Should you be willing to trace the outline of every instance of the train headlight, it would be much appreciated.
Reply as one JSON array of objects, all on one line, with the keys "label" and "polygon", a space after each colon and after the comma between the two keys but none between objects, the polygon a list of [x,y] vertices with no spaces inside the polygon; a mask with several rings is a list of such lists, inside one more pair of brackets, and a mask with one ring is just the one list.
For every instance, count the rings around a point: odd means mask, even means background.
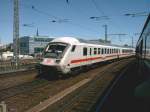
[{"label": "train headlight", "polygon": [[58,63],[62,60],[58,59],[55,59],[57,60],[54,62]]}]

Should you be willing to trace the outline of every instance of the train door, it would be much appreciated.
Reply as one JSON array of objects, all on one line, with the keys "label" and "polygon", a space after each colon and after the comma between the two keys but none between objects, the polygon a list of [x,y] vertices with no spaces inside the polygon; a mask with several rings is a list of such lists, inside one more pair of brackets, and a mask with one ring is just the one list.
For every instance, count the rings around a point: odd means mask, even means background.
[{"label": "train door", "polygon": [[88,65],[91,65],[93,63],[92,56],[92,47],[89,47],[88,50],[88,56],[89,62],[88,60]]},{"label": "train door", "polygon": [[105,48],[103,47],[102,46],[101,51],[102,60],[105,61]]},{"label": "train door", "polygon": [[84,57],[83,61],[83,65],[87,65],[88,63],[88,57],[87,59],[88,53],[88,48],[89,47],[85,46],[83,48],[83,57]]}]

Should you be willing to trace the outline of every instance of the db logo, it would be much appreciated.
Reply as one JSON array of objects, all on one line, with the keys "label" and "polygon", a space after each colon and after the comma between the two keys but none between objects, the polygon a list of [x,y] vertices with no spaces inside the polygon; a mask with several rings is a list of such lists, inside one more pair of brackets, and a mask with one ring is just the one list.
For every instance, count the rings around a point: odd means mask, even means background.
[{"label": "db logo", "polygon": [[47,59],[46,63],[51,63],[51,60],[49,59]]}]

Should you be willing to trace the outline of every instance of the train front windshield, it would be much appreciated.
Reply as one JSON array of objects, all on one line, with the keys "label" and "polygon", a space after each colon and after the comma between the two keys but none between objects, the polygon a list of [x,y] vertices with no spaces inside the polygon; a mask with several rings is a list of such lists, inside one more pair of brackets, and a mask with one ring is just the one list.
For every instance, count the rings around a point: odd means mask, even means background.
[{"label": "train front windshield", "polygon": [[68,45],[67,44],[57,43],[50,43],[46,48],[44,53],[44,57],[47,58],[62,58],[63,55],[65,50],[66,49]]}]

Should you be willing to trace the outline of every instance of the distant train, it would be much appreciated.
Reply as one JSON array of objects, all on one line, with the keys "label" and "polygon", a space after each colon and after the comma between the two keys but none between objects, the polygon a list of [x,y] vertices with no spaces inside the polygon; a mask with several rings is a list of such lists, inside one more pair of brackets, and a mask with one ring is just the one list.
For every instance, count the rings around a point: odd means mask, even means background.
[{"label": "distant train", "polygon": [[135,52],[134,48],[118,47],[117,46],[105,45],[94,44],[84,43],[80,42],[78,39],[70,37],[60,37],[62,38],[57,38],[51,41],[46,47],[43,54],[43,59],[41,63],[40,62],[41,70],[41,71],[45,69],[43,68],[49,68],[55,70],[64,74],[70,73],[76,69],[81,68],[86,66],[90,66],[97,63],[104,61],[120,58],[125,57],[131,56],[135,54]]},{"label": "distant train", "polygon": [[[11,60],[15,57],[14,56],[13,52],[8,51],[6,52],[1,52],[0,59],[1,60]],[[27,55],[19,55],[19,59],[23,60],[28,59],[34,59],[33,56]]]}]

